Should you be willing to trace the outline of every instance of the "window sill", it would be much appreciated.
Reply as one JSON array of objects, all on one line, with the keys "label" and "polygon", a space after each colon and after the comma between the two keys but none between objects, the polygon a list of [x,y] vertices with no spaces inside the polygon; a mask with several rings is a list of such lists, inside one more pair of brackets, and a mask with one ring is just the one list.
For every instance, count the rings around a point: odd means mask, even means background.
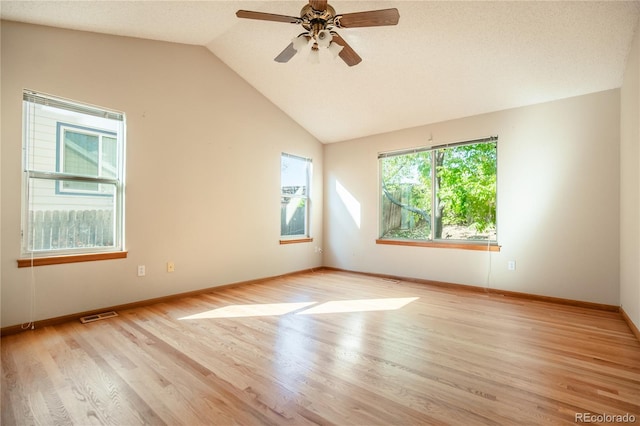
[{"label": "window sill", "polygon": [[439,242],[427,241],[405,240],[377,239],[375,244],[410,246],[423,247],[438,248],[457,249],[482,251],[499,252],[502,247],[494,243],[490,244],[474,242]]},{"label": "window sill", "polygon": [[95,253],[88,254],[56,256],[45,257],[23,258],[17,260],[18,268],[37,266],[42,266],[60,264],[84,262],[127,258],[128,251],[119,251],[117,252]]},{"label": "window sill", "polygon": [[279,240],[279,244],[282,245],[290,244],[303,243],[312,242],[314,238],[310,238],[306,237],[308,238],[287,239],[283,239]]}]

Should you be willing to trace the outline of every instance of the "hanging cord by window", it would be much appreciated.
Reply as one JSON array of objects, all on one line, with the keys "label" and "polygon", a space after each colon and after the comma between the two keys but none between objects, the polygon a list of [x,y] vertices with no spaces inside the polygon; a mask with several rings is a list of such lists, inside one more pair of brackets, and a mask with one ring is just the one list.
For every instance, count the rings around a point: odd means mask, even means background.
[{"label": "hanging cord by window", "polygon": [[24,324],[20,327],[24,330],[31,329],[31,330],[35,329],[35,319],[36,291],[36,283],[35,276],[34,259],[33,252],[31,253],[30,280],[30,295],[29,318],[29,322]]},{"label": "hanging cord by window", "polygon": [[485,288],[486,289],[490,288],[491,277],[492,269],[492,260],[491,241],[490,236],[488,236],[487,241],[488,266]]},{"label": "hanging cord by window", "polygon": [[[492,262],[491,239],[491,230],[487,237],[487,242],[488,264],[488,268],[486,281],[485,290],[491,287]],[[497,199],[497,178],[494,184],[494,193]],[[494,224],[496,231],[496,244],[497,242],[497,218],[496,220],[496,224]],[[496,204],[496,210],[497,208],[497,202]],[[497,150],[497,144],[496,147]]]},{"label": "hanging cord by window", "polygon": [[[22,324],[21,329],[25,330],[30,329],[35,329],[36,286],[34,262],[35,232],[31,232],[30,268],[29,305],[29,322]],[[35,105],[29,105],[27,125],[26,134],[30,134],[28,141],[35,141]],[[28,174],[25,178],[25,183],[27,190],[27,200],[28,207],[27,216],[27,221],[30,220],[33,209],[33,198]],[[26,150],[23,168],[26,169],[28,161],[34,161],[34,158],[29,159],[29,155],[33,154],[33,150],[29,146],[30,142],[26,142],[23,148]],[[23,233],[22,239],[29,239],[29,234],[25,237]],[[31,229],[31,227],[26,228]]]}]

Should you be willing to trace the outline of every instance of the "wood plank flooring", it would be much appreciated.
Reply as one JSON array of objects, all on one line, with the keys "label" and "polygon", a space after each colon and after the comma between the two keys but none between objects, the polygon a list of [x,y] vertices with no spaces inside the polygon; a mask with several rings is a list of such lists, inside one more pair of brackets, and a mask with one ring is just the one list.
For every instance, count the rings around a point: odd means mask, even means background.
[{"label": "wood plank flooring", "polygon": [[640,346],[619,313],[444,288],[322,269],[145,307],[118,312],[118,317],[87,324],[75,322],[2,337],[2,425],[291,425],[324,424],[348,425],[489,424],[576,424],[576,415],[628,415],[640,423]]}]

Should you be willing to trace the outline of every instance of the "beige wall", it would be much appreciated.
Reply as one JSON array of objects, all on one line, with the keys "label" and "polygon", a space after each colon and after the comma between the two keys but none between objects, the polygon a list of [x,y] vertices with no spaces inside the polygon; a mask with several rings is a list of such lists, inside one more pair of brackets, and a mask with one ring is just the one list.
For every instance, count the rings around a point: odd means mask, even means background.
[{"label": "beige wall", "polygon": [[[29,321],[31,300],[35,300],[36,320],[324,265],[354,270],[436,280],[617,305],[621,302],[636,324],[640,324],[640,229],[640,186],[638,33],[625,77],[623,88],[544,104],[487,114],[329,145],[321,145],[204,48],[2,22],[2,45],[0,185],[2,327]],[[126,237],[129,259],[20,269],[15,266],[20,246],[21,89],[27,88],[127,112],[127,174]],[[498,213],[500,253],[376,245],[378,208],[378,152],[425,145],[466,140],[491,135],[499,135]],[[283,151],[314,158],[312,225],[314,243],[279,246],[279,154]],[[148,276],[138,279],[135,266],[145,264]],[[164,272],[168,260],[176,263],[176,273]],[[509,259],[518,262],[516,271],[506,271]],[[324,246],[324,258],[313,249]]]},{"label": "beige wall", "polygon": [[[2,327],[30,321],[31,288],[35,290],[35,319],[43,319],[156,297],[321,266],[322,258],[313,248],[322,245],[322,145],[209,52],[206,48],[2,22],[1,139],[1,247]],[[20,269],[15,264],[20,251],[21,159],[21,89],[25,88],[123,111],[127,114],[126,233],[128,259]],[[279,241],[280,207],[280,155],[282,151],[313,158],[312,230],[314,243],[280,246]],[[146,277],[136,277],[137,265],[146,265]],[[175,261],[176,272],[166,273],[166,261]]]},{"label": "beige wall", "polygon": [[[325,146],[324,152],[325,170],[325,266],[488,287],[614,305],[619,304],[619,185],[620,93],[618,89],[595,94],[424,126]],[[374,244],[378,234],[378,152],[473,139],[498,134],[498,239],[502,249],[499,253],[446,249],[380,245]],[[335,189],[340,184],[350,195],[360,213],[355,220],[347,214],[348,205]],[[516,260],[516,271],[507,271],[508,260]]]},{"label": "beige wall", "polygon": [[627,63],[623,85],[621,91],[621,167],[620,171],[621,189],[621,208],[620,233],[621,237],[620,284],[620,296],[621,306],[637,327],[640,328],[640,20]]}]

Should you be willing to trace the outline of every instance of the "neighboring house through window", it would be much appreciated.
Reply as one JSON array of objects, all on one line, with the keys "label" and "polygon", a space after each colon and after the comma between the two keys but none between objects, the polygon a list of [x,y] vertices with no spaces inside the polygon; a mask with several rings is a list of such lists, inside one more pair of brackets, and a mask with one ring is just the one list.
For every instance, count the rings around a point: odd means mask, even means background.
[{"label": "neighboring house through window", "polygon": [[284,153],[281,156],[281,240],[293,240],[308,239],[310,235],[309,230],[309,195],[311,168],[311,159],[304,158]]},{"label": "neighboring house through window", "polygon": [[497,197],[497,136],[479,140],[379,154],[381,184],[380,189],[381,210],[380,221],[380,240],[389,240],[497,244],[497,217],[496,213]]},{"label": "neighboring house through window", "polygon": [[[95,129],[70,125],[58,122],[58,170],[66,174],[115,178],[117,177],[117,134],[112,132],[106,132]],[[84,193],[94,195],[99,194],[101,190],[109,189],[97,183],[63,181],[59,187],[59,192],[76,193]]]},{"label": "neighboring house through window", "polygon": [[23,94],[23,168],[24,172],[23,189],[22,255],[39,257],[66,254],[81,254],[120,251],[124,251],[124,169],[125,117],[122,113],[25,90]]}]

